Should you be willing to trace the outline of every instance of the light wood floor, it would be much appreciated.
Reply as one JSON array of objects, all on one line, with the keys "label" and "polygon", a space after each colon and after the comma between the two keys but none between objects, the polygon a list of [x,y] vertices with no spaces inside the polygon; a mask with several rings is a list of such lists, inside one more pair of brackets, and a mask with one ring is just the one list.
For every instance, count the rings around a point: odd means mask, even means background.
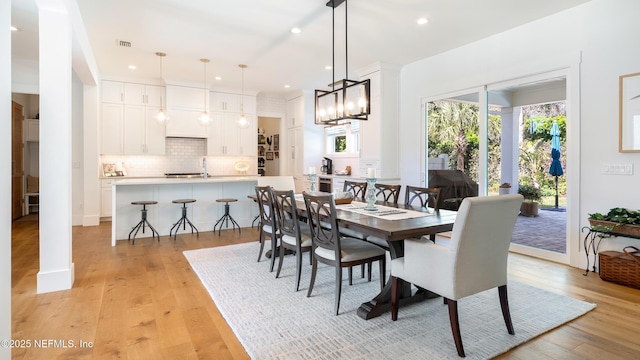
[{"label": "light wood floor", "polygon": [[[45,294],[35,294],[38,268],[37,221],[18,221],[13,223],[12,250],[12,323],[13,339],[74,341],[74,348],[47,348],[13,349],[13,359],[247,359],[247,355],[182,254],[185,250],[255,241],[258,234],[256,229],[244,228],[240,237],[237,232],[223,231],[221,237],[209,231],[201,233],[199,239],[191,235],[178,235],[177,242],[165,236],[160,240],[138,239],[134,245],[121,240],[115,248],[110,246],[110,222],[96,227],[73,227],[73,260],[75,264],[75,281],[73,289]],[[509,262],[509,278],[541,288],[598,304],[596,309],[572,322],[518,347],[499,358],[508,359],[640,359],[640,291],[602,281],[597,275],[583,276],[581,270],[513,254]],[[80,341],[91,342],[94,346],[81,348]]]}]

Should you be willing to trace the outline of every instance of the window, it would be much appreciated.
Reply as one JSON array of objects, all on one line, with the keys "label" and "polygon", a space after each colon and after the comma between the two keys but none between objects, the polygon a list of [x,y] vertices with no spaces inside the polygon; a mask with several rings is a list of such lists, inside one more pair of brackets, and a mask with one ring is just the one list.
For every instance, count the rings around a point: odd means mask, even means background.
[{"label": "window", "polygon": [[359,141],[359,121],[355,120],[349,124],[333,126],[325,128],[325,134],[328,154],[358,154],[360,146]]}]

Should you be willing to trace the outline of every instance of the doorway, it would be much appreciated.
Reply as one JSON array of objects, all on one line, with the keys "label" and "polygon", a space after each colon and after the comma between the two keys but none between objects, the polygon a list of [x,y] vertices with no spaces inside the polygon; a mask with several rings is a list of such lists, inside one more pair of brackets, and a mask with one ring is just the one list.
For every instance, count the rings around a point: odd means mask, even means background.
[{"label": "doorway", "polygon": [[[478,169],[469,173],[478,184],[478,195],[497,195],[501,193],[518,193],[519,183],[524,180],[520,165],[525,127],[525,114],[532,106],[537,107],[552,103],[570,108],[568,92],[569,86],[567,79],[573,73],[571,69],[565,69],[488,85],[479,88],[427,99],[425,109],[440,101],[471,104],[477,111],[477,117],[464,132],[468,154],[477,153],[465,161]],[[559,249],[547,249],[532,241],[527,244],[511,243],[511,251],[565,263],[569,261],[569,233],[571,213],[577,209],[569,199],[571,193],[577,193],[577,183],[572,190],[567,181],[560,177],[560,207],[567,212],[558,211],[553,213],[545,210],[544,217],[526,218],[519,216],[519,222],[523,222],[522,236],[528,240],[546,237],[537,229],[545,228],[561,243]],[[428,122],[437,118],[427,110],[425,115],[427,131],[425,145],[428,157],[438,156],[430,150],[436,137],[430,132],[434,126]],[[569,166],[569,172],[578,170],[572,170],[570,161],[566,161],[570,147],[566,145],[571,141],[568,132],[563,132],[567,140],[562,142],[563,167]],[[548,186],[553,177],[549,175],[545,180],[544,195],[555,189]],[[459,152],[450,152],[450,167],[454,169],[457,165],[455,160]],[[552,121],[550,116],[545,121],[537,120],[544,130]],[[544,153],[544,168],[551,160],[551,151]],[[540,223],[549,217],[545,215],[554,215],[548,226]],[[568,110],[565,117],[566,123],[571,122]],[[455,149],[455,142],[451,141],[450,146]],[[500,187],[508,185],[508,191]],[[500,136],[496,139],[496,128]],[[574,140],[573,149],[578,140]],[[549,144],[551,139],[545,139]],[[577,124],[573,131],[577,131]]]},{"label": "doorway", "polygon": [[12,100],[12,207],[12,220],[16,220],[22,216],[23,188],[24,165],[23,160],[23,123],[24,119],[23,110],[23,106]]},{"label": "doorway", "polygon": [[279,176],[281,173],[281,163],[280,154],[282,137],[280,133],[281,125],[281,119],[276,117],[258,117],[258,158],[257,162],[258,166],[258,175],[263,176]]}]

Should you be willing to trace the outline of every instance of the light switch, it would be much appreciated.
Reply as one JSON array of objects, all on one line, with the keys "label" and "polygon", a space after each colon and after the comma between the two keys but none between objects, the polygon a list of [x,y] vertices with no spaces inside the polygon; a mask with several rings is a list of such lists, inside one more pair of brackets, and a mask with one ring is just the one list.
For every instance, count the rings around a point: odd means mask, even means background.
[{"label": "light switch", "polygon": [[603,166],[603,174],[608,175],[632,175],[633,173],[633,164],[606,164],[604,165]]}]

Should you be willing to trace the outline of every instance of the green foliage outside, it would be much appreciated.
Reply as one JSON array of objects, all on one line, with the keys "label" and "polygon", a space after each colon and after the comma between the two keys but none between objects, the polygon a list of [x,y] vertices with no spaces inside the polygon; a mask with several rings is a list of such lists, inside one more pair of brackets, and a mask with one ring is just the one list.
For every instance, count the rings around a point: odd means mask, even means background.
[{"label": "green foliage outside", "polygon": [[[522,132],[522,139],[519,150],[519,184],[539,188],[541,207],[555,206],[555,178],[549,174],[551,160],[551,138],[550,131],[554,121],[558,123],[561,142],[561,166],[566,173],[566,117],[563,103],[548,104],[523,107],[524,122],[521,126]],[[428,157],[435,157],[444,153],[449,155],[450,168],[461,170],[478,182],[479,148],[479,139],[478,106],[474,104],[446,101],[429,102],[428,111]],[[501,116],[489,114],[488,123],[488,180],[490,192],[497,192],[500,184],[501,138]],[[558,181],[559,205],[565,205],[566,183],[564,176],[559,176]]]},{"label": "green foliage outside", "polygon": [[345,152],[346,150],[346,136],[336,136],[334,137],[335,141],[334,148],[335,148],[335,152]]}]

